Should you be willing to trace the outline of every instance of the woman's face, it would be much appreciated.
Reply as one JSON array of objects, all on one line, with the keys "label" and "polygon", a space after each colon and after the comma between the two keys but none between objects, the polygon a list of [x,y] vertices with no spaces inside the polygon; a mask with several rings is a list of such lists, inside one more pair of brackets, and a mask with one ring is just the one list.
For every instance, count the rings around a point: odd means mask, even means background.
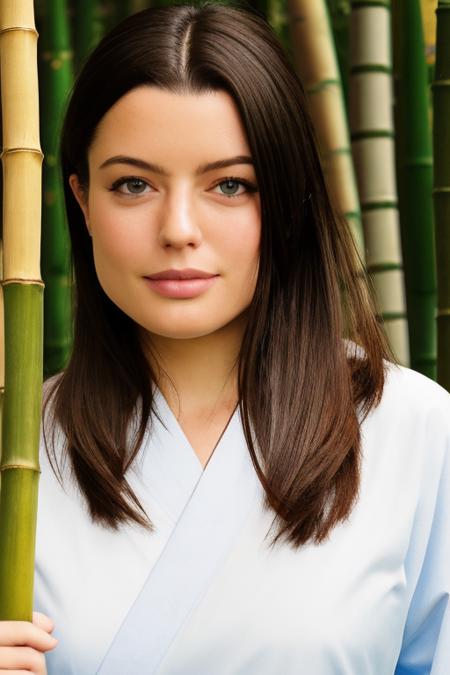
[{"label": "woman's face", "polygon": [[[234,100],[224,91],[198,95],[173,94],[153,86],[142,86],[127,93],[108,111],[99,123],[88,157],[90,177],[88,195],[82,193],[75,174],[70,176],[70,184],[83,211],[92,240],[95,265],[100,284],[110,299],[149,333],[172,338],[192,338],[210,334],[226,326],[242,315],[248,307],[254,294],[258,269],[261,221],[259,193],[245,133]],[[215,168],[206,166],[226,159],[228,166]],[[151,279],[155,274],[164,278]]]}]

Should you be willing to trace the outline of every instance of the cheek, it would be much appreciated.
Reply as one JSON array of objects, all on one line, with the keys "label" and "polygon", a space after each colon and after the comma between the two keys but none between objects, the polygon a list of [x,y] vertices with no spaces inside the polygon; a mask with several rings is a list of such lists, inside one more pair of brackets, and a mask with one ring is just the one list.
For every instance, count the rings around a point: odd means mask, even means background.
[{"label": "cheek", "polygon": [[99,205],[92,212],[91,221],[93,225],[93,244],[95,261],[99,266],[110,265],[119,265],[125,269],[134,260],[139,261],[139,253],[141,257],[149,244],[147,231],[147,242],[140,234],[139,220],[130,218],[131,210],[119,212],[106,206]]},{"label": "cheek", "polygon": [[222,250],[231,261],[236,272],[247,273],[256,266],[259,260],[261,233],[260,211],[259,204],[255,202],[251,207],[240,215],[235,219],[231,219],[227,227],[220,227],[220,239],[216,243],[219,251]]},{"label": "cheek", "polygon": [[260,228],[255,226],[251,228],[243,228],[235,232],[232,237],[227,238],[224,244],[227,248],[230,261],[235,272],[240,281],[253,274],[259,263],[260,247]]}]

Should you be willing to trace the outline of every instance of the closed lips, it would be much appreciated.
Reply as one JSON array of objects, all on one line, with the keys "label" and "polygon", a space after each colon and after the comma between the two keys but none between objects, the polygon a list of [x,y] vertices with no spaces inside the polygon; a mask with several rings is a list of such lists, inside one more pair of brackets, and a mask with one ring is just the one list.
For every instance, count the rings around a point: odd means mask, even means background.
[{"label": "closed lips", "polygon": [[200,270],[190,269],[185,270],[168,270],[151,275],[146,278],[153,280],[177,280],[200,279],[205,279],[214,277],[218,275],[207,272]]}]

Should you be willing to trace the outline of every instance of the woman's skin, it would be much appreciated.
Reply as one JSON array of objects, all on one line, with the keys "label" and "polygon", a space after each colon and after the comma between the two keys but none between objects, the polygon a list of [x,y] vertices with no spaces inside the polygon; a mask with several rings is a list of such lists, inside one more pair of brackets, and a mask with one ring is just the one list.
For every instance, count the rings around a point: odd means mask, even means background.
[{"label": "woman's skin", "polygon": [[0,675],[11,675],[46,675],[45,652],[52,650],[56,647],[57,641],[51,634],[54,627],[53,621],[43,613],[33,612],[33,622],[17,621],[0,621]]},{"label": "woman's skin", "polygon": [[[245,314],[254,293],[258,268],[260,233],[260,201],[256,186],[255,169],[251,163],[236,164],[195,175],[197,168],[207,163],[239,156],[251,156],[241,120],[232,98],[224,91],[198,95],[179,95],[151,86],[142,86],[129,92],[116,103],[101,120],[89,152],[89,195],[82,193],[75,173],[70,178],[70,185],[83,211],[92,240],[95,264],[99,280],[108,297],[138,324],[149,360],[162,368],[158,384],[202,463],[206,463],[237,401],[236,361],[245,325]],[[210,288],[195,297],[177,298],[163,296],[143,277],[171,269],[179,269],[194,268],[218,275]],[[102,165],[118,155],[160,165],[169,175],[124,162]],[[138,179],[133,183],[124,183],[111,192],[112,184],[125,177]],[[228,185],[224,180],[231,176],[251,184],[250,189],[236,180]]]},{"label": "woman's skin", "polygon": [[[258,269],[261,224],[260,201],[253,163],[238,163],[197,173],[197,169],[205,164],[240,156],[250,158],[250,150],[238,111],[232,98],[224,91],[198,95],[171,93],[153,86],[142,86],[127,93],[102,117],[88,153],[89,187],[87,194],[82,190],[75,174],[70,176],[70,185],[82,210],[92,241],[96,271],[102,288],[111,300],[136,322],[145,352],[157,375],[159,387],[178,420],[200,461],[205,466],[238,401],[236,364],[246,323],[246,314],[255,290]],[[49,617],[35,613],[32,622],[0,622],[0,673],[46,675],[44,652],[57,645],[50,636],[54,624]],[[199,289],[200,282],[150,282],[146,277],[168,270],[184,270],[193,268],[215,275],[207,288]],[[140,160],[141,165],[122,162],[104,163],[119,156]],[[166,171],[166,175],[142,163],[158,165]],[[129,180],[112,190],[113,183],[123,178]],[[174,297],[177,291],[187,297]]]}]

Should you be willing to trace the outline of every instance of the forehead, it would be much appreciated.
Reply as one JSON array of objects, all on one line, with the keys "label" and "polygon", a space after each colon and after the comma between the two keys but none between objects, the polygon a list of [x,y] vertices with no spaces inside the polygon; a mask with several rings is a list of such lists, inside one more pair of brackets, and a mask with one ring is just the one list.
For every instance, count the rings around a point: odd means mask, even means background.
[{"label": "forehead", "polygon": [[100,121],[89,153],[101,162],[107,154],[133,154],[137,156],[147,155],[154,160],[158,159],[165,165],[172,159],[180,161],[184,155],[209,158],[227,156],[222,153],[250,154],[244,127],[234,100],[228,93],[223,90],[198,94],[181,94],[170,92],[154,86],[142,86],[128,92],[111,107]]}]

